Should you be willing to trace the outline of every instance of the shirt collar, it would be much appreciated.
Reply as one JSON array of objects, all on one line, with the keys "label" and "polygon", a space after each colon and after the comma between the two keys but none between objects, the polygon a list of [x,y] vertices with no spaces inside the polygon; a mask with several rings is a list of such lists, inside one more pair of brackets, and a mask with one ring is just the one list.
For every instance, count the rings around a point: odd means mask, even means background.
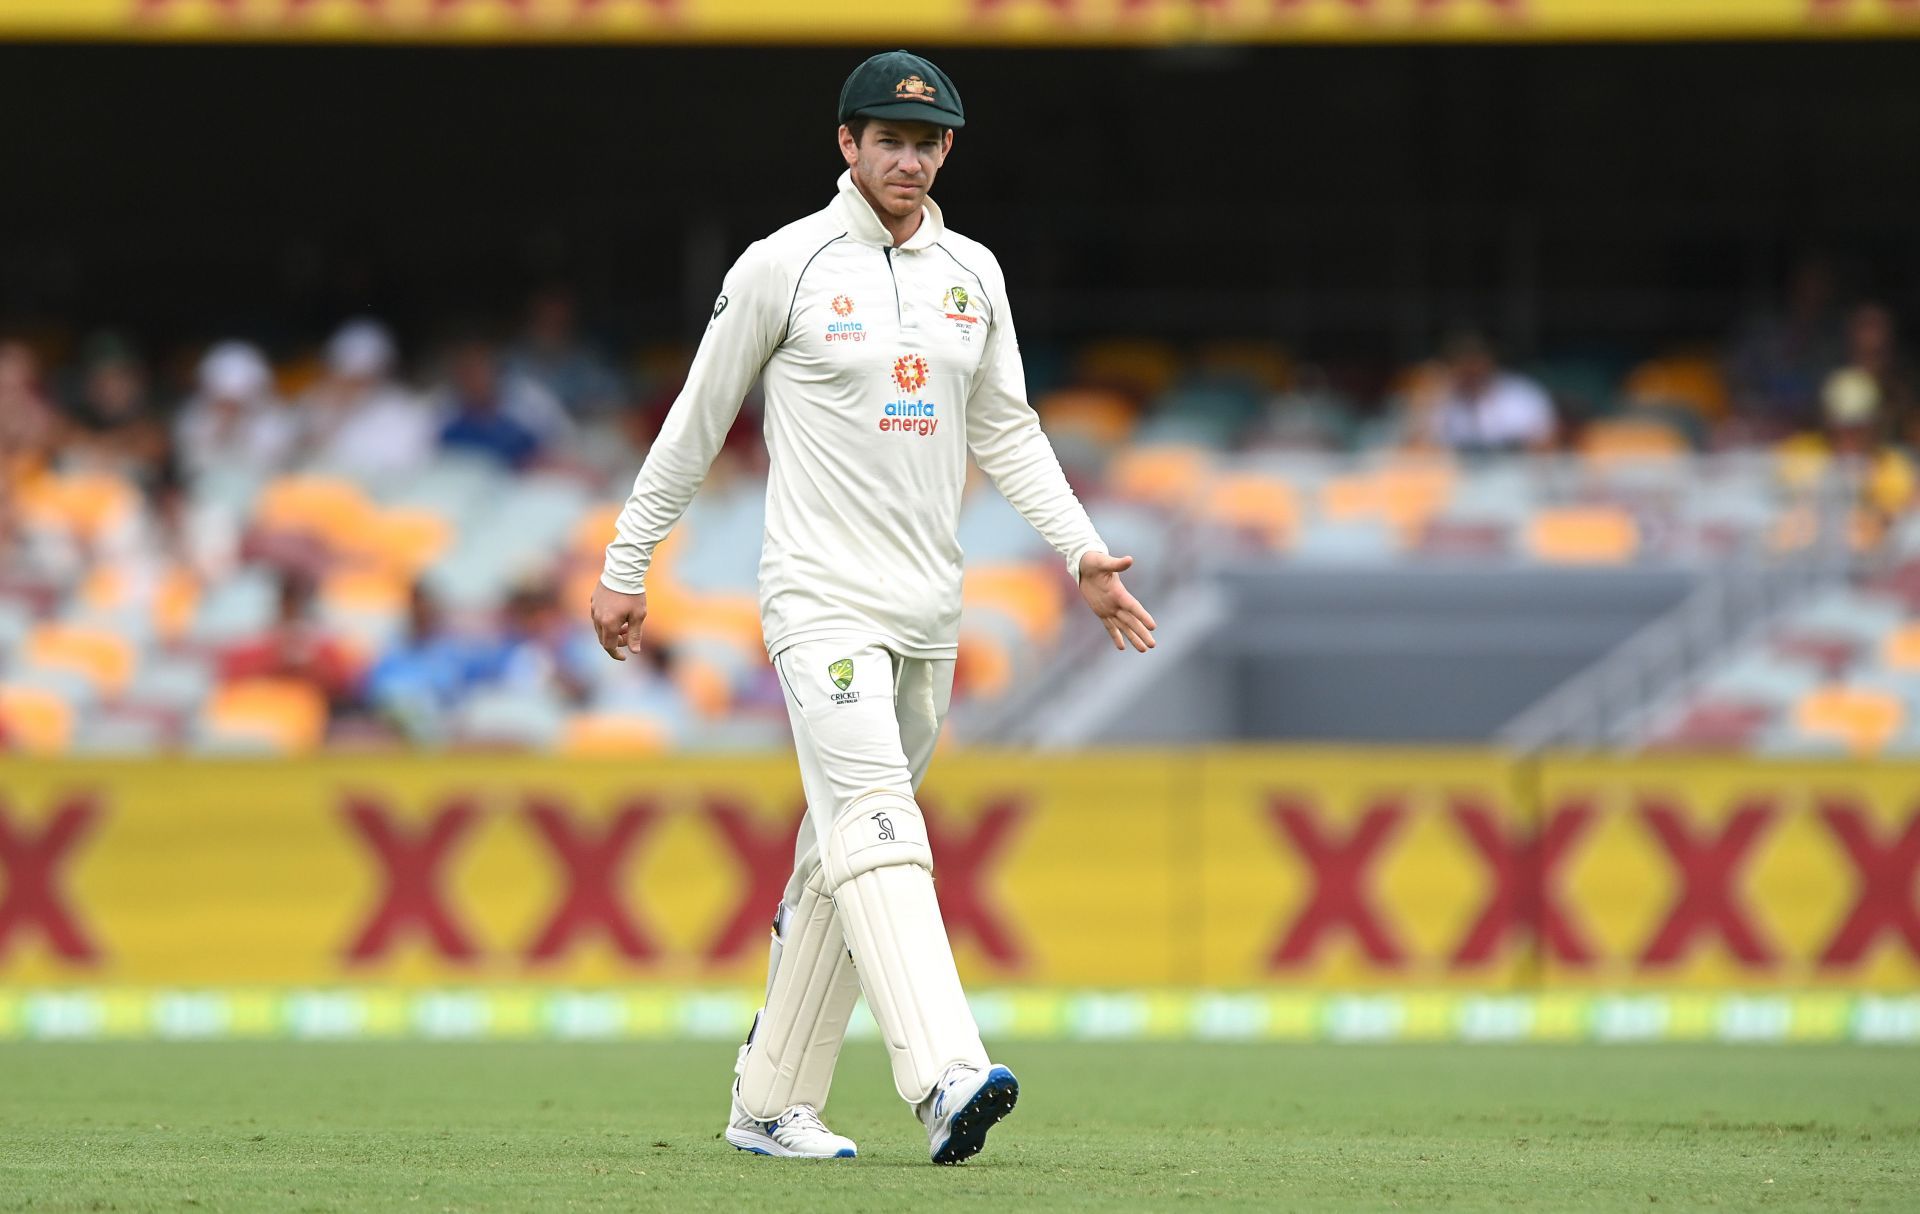
[{"label": "shirt collar", "polygon": [[[849,170],[839,177],[836,204],[848,226],[849,235],[862,242],[879,246],[892,246],[893,238],[870,204],[854,184]],[[938,241],[944,233],[944,223],[941,208],[929,196],[923,203],[921,225],[901,247],[905,249],[920,249],[929,247]]]}]

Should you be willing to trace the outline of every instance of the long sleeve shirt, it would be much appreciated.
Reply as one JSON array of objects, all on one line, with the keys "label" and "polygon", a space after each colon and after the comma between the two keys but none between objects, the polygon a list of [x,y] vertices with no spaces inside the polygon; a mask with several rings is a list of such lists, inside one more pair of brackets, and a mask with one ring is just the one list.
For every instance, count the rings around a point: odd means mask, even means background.
[{"label": "long sleeve shirt", "polygon": [[963,554],[957,536],[968,451],[999,490],[1061,555],[1076,578],[1083,553],[1106,549],[1066,479],[1029,403],[1002,270],[988,248],[945,227],[939,207],[927,199],[919,229],[899,247],[846,174],[831,204],[751,245],[729,271],[686,382],[637,477],[606,555],[602,581],[614,591],[642,593],[653,549],[686,510],[756,377],[762,381],[770,468],[759,586],[763,633],[769,652],[827,636],[875,636],[906,657],[952,657],[959,637]]}]

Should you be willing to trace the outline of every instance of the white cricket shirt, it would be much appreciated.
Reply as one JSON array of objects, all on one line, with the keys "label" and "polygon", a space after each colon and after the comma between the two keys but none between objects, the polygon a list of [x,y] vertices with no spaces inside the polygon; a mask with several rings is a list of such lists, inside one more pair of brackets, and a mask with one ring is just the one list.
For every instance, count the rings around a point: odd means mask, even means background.
[{"label": "white cricket shirt", "polygon": [[878,637],[907,657],[954,657],[960,620],[963,555],[957,536],[968,451],[1011,504],[1058,550],[1075,576],[1083,553],[1106,549],[1067,482],[1030,406],[1001,267],[986,247],[946,228],[939,207],[928,199],[918,231],[899,247],[845,173],[833,203],[751,245],[730,270],[686,382],[640,471],[607,551],[602,581],[613,590],[641,593],[653,549],[687,509],[756,377],[763,381],[770,470],[759,592],[764,637],[770,654],[803,640],[850,635]]}]

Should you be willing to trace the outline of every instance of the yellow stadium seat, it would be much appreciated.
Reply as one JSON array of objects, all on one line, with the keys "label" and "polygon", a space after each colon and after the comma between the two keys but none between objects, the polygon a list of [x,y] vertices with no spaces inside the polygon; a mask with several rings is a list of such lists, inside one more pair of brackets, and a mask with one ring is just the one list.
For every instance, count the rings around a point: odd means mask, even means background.
[{"label": "yellow stadium seat", "polygon": [[409,598],[409,584],[388,572],[370,570],[345,570],[328,575],[322,587],[321,599],[329,610],[352,615],[384,616],[397,615],[406,610]]},{"label": "yellow stadium seat", "polygon": [[1684,407],[1709,420],[1723,419],[1729,411],[1729,391],[1721,370],[1713,359],[1701,357],[1672,357],[1644,362],[1629,374],[1622,393],[1632,404],[1651,406],[1663,405]]},{"label": "yellow stadium seat", "polygon": [[624,508],[624,502],[596,504],[584,512],[575,523],[571,536],[569,550],[579,557],[599,563],[607,546],[615,537],[615,521]]},{"label": "yellow stadium seat", "polygon": [[1210,467],[1205,453],[1196,448],[1170,445],[1133,448],[1117,456],[1108,470],[1108,481],[1113,492],[1122,497],[1175,509],[1183,509],[1196,500]]},{"label": "yellow stadium seat", "polygon": [[732,696],[727,674],[712,662],[698,658],[678,657],[672,667],[673,681],[695,710],[704,718],[714,719],[724,716],[732,705]]},{"label": "yellow stadium seat", "polygon": [[1825,475],[1832,463],[1832,451],[1824,436],[1817,434],[1799,434],[1782,441],[1775,447],[1776,473],[1782,484],[1791,490],[1804,492],[1816,486]]},{"label": "yellow stadium seat", "polygon": [[1795,725],[1805,734],[1841,741],[1854,753],[1867,754],[1879,752],[1904,724],[1905,706],[1898,697],[1886,692],[1835,685],[1808,692],[1794,707]]},{"label": "yellow stadium seat", "polygon": [[75,715],[72,706],[54,692],[42,688],[0,685],[0,750],[10,749],[31,754],[58,754],[70,747],[75,725]]},{"label": "yellow stadium seat", "polygon": [[1137,422],[1137,413],[1132,403],[1118,392],[1100,388],[1068,388],[1049,393],[1035,404],[1045,430],[1054,436],[1077,435],[1102,445],[1112,445],[1124,441],[1132,432]]},{"label": "yellow stadium seat", "polygon": [[221,742],[248,744],[284,754],[302,754],[317,749],[325,737],[329,710],[324,696],[316,687],[298,680],[276,679],[241,680],[218,689],[204,710],[203,723],[210,737]]},{"label": "yellow stadium seat", "polygon": [[626,756],[661,753],[667,749],[670,741],[668,732],[661,722],[649,717],[611,714],[583,714],[569,718],[563,729],[559,746],[560,753],[570,756]]},{"label": "yellow stadium seat", "polygon": [[83,473],[57,476],[48,474],[33,475],[16,486],[15,499],[22,521],[33,527],[64,530],[91,542],[125,525],[141,511],[140,492],[126,480],[106,473]]},{"label": "yellow stadium seat", "polygon": [[102,628],[55,624],[40,624],[26,639],[23,656],[28,664],[47,669],[67,671],[82,676],[102,695],[112,697],[124,690],[133,673],[137,656],[132,645],[122,634]]},{"label": "yellow stadium seat", "polygon": [[1277,478],[1248,474],[1222,477],[1208,486],[1203,497],[1201,513],[1207,520],[1236,531],[1254,534],[1269,548],[1282,549],[1291,541],[1299,522],[1298,498],[1291,485]]},{"label": "yellow stadium seat", "polygon": [[1528,549],[1536,559],[1551,563],[1578,564],[1620,564],[1632,560],[1639,548],[1638,528],[1633,518],[1624,511],[1610,506],[1553,508],[1541,511],[1531,519],[1527,531]]},{"label": "yellow stadium seat", "polygon": [[1008,564],[973,567],[965,571],[963,583],[963,606],[989,606],[1004,612],[1019,625],[1023,636],[1037,643],[1049,642],[1058,634],[1063,610],[1059,582],[1051,567],[1032,564]]},{"label": "yellow stadium seat", "polygon": [[1879,510],[1888,515],[1896,515],[1904,512],[1915,503],[1917,485],[1920,481],[1913,461],[1903,452],[1890,449],[1875,457],[1867,483],[1867,499]]}]

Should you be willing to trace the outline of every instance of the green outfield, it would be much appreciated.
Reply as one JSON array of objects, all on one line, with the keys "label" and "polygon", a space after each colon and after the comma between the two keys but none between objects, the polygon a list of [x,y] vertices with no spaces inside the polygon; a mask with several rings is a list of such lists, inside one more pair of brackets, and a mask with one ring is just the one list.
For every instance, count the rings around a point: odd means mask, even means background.
[{"label": "green outfield", "polygon": [[676,1210],[1481,1210],[1691,1209],[1912,1210],[1920,1177],[1920,1049],[1852,1046],[1288,1046],[1207,1044],[1011,1044],[999,1052],[1024,1079],[1022,1103],[976,1161],[956,1169],[928,1165],[924,1137],[893,1096],[877,1048],[867,1041],[849,1047],[831,1121],[861,1142],[858,1162],[794,1163],[737,1154],[719,1140],[732,1047],[709,1044],[56,1044],[0,1046],[0,1211]]}]

